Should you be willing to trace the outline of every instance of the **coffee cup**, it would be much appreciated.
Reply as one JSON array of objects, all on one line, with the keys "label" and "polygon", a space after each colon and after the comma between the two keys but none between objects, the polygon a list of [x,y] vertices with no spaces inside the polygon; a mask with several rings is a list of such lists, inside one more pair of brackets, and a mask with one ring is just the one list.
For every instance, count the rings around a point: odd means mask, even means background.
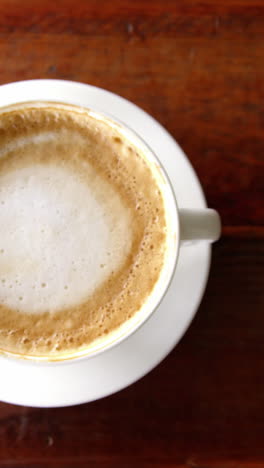
[{"label": "coffee cup", "polygon": [[112,117],[94,110],[63,103],[38,101],[15,104],[0,110],[1,135],[0,176],[0,223],[4,226],[0,246],[0,352],[11,357],[49,362],[63,362],[74,359],[87,358],[106,351],[131,335],[153,314],[166,293],[176,269],[180,248],[193,242],[215,242],[220,236],[220,216],[212,209],[195,210],[179,208],[169,176],[152,150],[141,137],[123,123]]}]

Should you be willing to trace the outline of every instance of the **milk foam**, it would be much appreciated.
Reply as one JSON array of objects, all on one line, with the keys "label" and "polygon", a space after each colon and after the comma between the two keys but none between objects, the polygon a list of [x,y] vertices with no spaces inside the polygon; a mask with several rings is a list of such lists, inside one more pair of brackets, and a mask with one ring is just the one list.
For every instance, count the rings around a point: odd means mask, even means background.
[{"label": "milk foam", "polygon": [[163,179],[146,160],[143,153],[121,134],[116,127],[82,109],[57,105],[53,103],[27,103],[0,112],[0,351],[31,356],[59,358],[65,352],[73,354],[109,337],[136,315],[148,301],[160,278],[168,253],[168,231],[162,189]]},{"label": "milk foam", "polygon": [[[108,199],[98,201],[89,186],[81,180],[79,174],[62,167],[38,165],[34,165],[17,169],[0,176],[0,223],[1,227],[0,250],[0,300],[5,305],[27,313],[41,313],[47,311],[53,311],[78,304],[91,295],[120,264],[131,247],[131,233],[129,227],[129,215],[117,193],[108,186]],[[105,183],[98,181],[98,186],[104,187]],[[110,203],[115,206],[115,211],[111,210]],[[91,177],[96,176],[90,167]]]}]

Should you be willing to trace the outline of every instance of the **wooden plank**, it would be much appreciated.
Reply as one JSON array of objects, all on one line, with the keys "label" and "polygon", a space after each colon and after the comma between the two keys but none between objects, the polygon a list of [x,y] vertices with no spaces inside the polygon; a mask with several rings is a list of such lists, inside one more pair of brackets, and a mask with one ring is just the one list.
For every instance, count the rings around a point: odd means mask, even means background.
[{"label": "wooden plank", "polygon": [[44,410],[0,404],[0,467],[42,468],[46,467],[157,468],[262,468],[264,464],[263,434],[264,430],[264,366],[263,361],[264,325],[263,321],[264,299],[263,293],[264,231],[263,185],[264,145],[263,129],[264,69],[264,0],[224,0],[148,1],[48,0],[44,2],[27,0],[0,0],[0,83],[33,78],[55,78],[81,81],[105,88],[122,95],[148,111],[165,126],[178,141],[192,162],[203,184],[209,204],[220,211],[223,221],[223,238],[214,248],[213,263],[207,291],[193,324],[179,345],[161,365],[139,382],[117,394],[97,402],[72,408]]}]

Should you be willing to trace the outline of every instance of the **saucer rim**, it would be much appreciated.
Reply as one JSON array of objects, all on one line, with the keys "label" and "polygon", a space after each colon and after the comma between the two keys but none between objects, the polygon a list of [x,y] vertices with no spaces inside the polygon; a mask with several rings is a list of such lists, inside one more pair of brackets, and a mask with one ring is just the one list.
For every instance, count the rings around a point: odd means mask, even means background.
[{"label": "saucer rim", "polygon": [[[126,107],[128,112],[133,109],[134,114],[140,114],[140,118],[148,122],[157,131],[175,147],[178,156],[182,158],[193,179],[193,183],[196,187],[196,191],[200,192],[197,203],[201,209],[207,206],[202,188],[196,173],[193,168],[190,162],[177,143],[164,127],[146,112],[131,102],[109,91],[87,84],[69,81],[59,80],[28,80],[2,85],[0,88],[0,97],[2,102],[2,96],[7,89],[18,87],[17,92],[24,96],[23,91],[23,87],[28,86],[42,87],[58,85],[61,89],[60,102],[62,98],[66,102],[80,105],[79,102],[73,101],[66,92],[67,87],[71,86],[73,91],[81,87],[81,93],[87,94],[86,98],[89,100],[89,93],[98,93],[102,95],[102,98],[106,96],[117,102],[121,103]],[[50,398],[48,404],[43,401],[41,403],[33,404],[29,402],[30,398],[20,398],[19,392],[16,399],[1,398],[1,388],[0,391],[0,399],[8,403],[26,405],[36,407],[46,407],[69,406],[96,400],[112,394],[130,385],[144,376],[160,363],[179,342],[189,326],[195,315],[203,297],[209,274],[211,259],[211,245],[204,245],[203,266],[203,276],[200,280],[199,291],[195,306],[186,318],[184,327],[183,325],[179,334],[175,333],[175,339],[166,348],[164,347],[158,359],[156,358],[153,363],[147,365],[145,371],[138,374],[127,382],[121,379],[119,385],[115,385],[111,391],[106,391],[92,398],[85,396],[85,388],[82,398],[68,398],[62,402],[56,395],[56,391],[54,398]],[[0,357],[0,369],[3,362],[9,362],[10,371],[14,364],[14,360],[6,357]],[[87,366],[90,360],[97,359],[96,355],[77,362],[80,366]],[[49,368],[49,364],[29,362],[34,372],[35,366]],[[170,179],[170,175],[165,163],[161,157],[161,161]],[[124,342],[120,342],[113,349],[120,349]],[[116,118],[126,122],[126,120],[117,113]],[[61,363],[66,370],[68,363]],[[97,111],[105,112],[105,110],[96,108]],[[173,287],[173,278],[169,289]],[[160,158],[154,147],[153,151]],[[129,120],[128,125],[134,129]],[[178,201],[177,191],[174,187],[174,189]],[[98,356],[103,359],[104,353]],[[21,361],[16,361],[15,364],[21,364]],[[71,366],[75,365],[74,361],[71,361]],[[162,307],[163,301],[157,311]],[[110,113],[115,117],[115,112]],[[137,335],[138,331],[136,331],[133,336]],[[180,208],[182,204],[178,203]],[[19,102],[17,98],[15,102]],[[84,107],[88,107],[87,103]],[[141,326],[144,328],[145,324]]]}]

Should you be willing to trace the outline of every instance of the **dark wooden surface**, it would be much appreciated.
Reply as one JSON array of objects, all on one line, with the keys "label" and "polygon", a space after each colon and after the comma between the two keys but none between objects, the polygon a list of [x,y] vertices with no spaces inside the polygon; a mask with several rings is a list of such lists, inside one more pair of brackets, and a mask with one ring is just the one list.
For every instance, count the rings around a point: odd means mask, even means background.
[{"label": "dark wooden surface", "polygon": [[188,155],[204,186],[209,204],[220,211],[224,225],[222,240],[214,247],[212,270],[206,294],[194,322],[181,342],[165,361],[141,381],[115,395],[93,403],[65,409],[36,409],[0,404],[0,467],[145,468],[264,468],[264,208],[264,0],[194,0],[110,1],[61,0],[40,2],[36,0],[0,0],[0,83],[33,78],[60,78],[80,81],[103,87],[130,99],[157,118],[174,136]]}]

